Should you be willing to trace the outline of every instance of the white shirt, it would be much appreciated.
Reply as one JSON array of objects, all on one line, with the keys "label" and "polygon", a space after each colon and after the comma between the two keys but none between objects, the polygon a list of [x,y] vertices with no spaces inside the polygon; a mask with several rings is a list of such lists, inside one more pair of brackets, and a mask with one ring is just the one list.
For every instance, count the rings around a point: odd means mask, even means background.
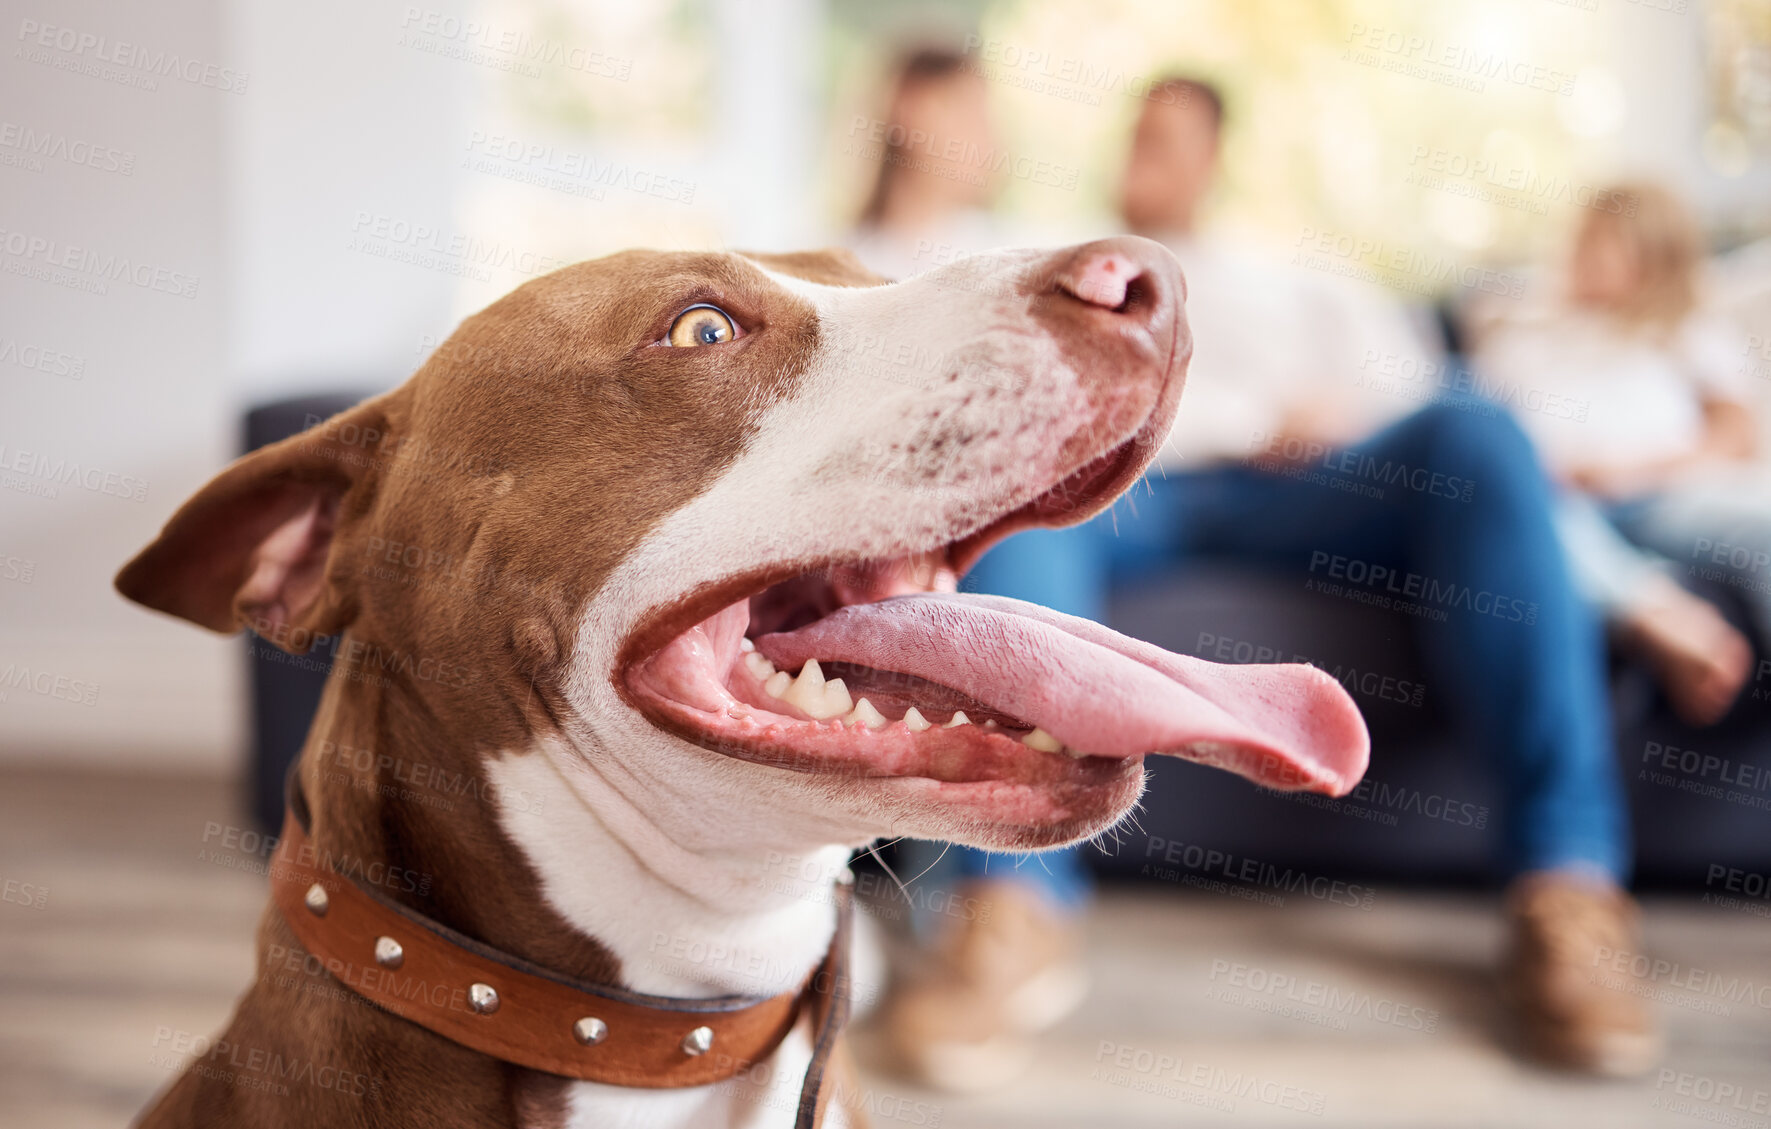
[{"label": "white shirt", "polygon": [[1691,314],[1671,335],[1630,330],[1601,315],[1571,310],[1553,310],[1511,318],[1497,326],[1475,355],[1475,366],[1484,381],[1542,391],[1542,404],[1557,403],[1557,410],[1532,410],[1530,403],[1516,414],[1554,473],[1595,464],[1626,464],[1679,456],[1695,450],[1704,435],[1706,401],[1746,402],[1749,397],[1742,360],[1744,339],[1729,323],[1706,313]]},{"label": "white shirt", "polygon": [[1168,240],[1181,263],[1188,286],[1187,315],[1196,345],[1178,417],[1157,465],[1173,469],[1195,469],[1256,454],[1274,442],[1294,412],[1329,405],[1350,436],[1364,434],[1407,414],[1442,392],[1445,364],[1440,350],[1426,343],[1388,292],[1276,260],[1239,241],[1218,236]]}]

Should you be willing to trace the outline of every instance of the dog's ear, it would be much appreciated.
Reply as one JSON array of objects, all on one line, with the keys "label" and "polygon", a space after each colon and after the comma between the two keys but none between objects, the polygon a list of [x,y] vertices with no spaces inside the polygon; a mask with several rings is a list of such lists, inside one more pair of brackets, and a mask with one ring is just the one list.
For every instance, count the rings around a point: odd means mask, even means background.
[{"label": "dog's ear", "polygon": [[363,403],[297,435],[257,450],[227,468],[179,508],[157,538],[120,571],[114,585],[126,598],[222,633],[247,625],[273,643],[299,653],[311,647],[315,635],[335,635],[355,617],[354,594],[333,579],[329,565],[336,532],[368,510],[396,441],[390,433],[390,410],[399,391]]}]

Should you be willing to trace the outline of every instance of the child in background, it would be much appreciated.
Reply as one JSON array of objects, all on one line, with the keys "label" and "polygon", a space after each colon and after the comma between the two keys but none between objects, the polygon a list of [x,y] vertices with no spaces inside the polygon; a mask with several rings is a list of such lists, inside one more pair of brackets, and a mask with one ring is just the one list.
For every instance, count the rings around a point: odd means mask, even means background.
[{"label": "child in background", "polygon": [[[1630,183],[1600,194],[1581,224],[1569,260],[1564,298],[1553,308],[1502,320],[1485,332],[1474,362],[1492,381],[1562,397],[1582,411],[1520,414],[1547,467],[1567,491],[1558,518],[1577,582],[1604,611],[1621,643],[1646,658],[1678,713],[1697,725],[1719,721],[1737,697],[1751,669],[1751,645],[1711,603],[1685,590],[1670,575],[1673,561],[1694,561],[1705,543],[1771,549],[1771,505],[1761,491],[1741,488],[1738,471],[1753,454],[1756,431],[1747,399],[1740,336],[1728,324],[1698,308],[1701,238],[1688,212],[1674,194],[1656,185]],[[1771,628],[1771,602],[1749,576],[1738,578],[1762,629]]]}]

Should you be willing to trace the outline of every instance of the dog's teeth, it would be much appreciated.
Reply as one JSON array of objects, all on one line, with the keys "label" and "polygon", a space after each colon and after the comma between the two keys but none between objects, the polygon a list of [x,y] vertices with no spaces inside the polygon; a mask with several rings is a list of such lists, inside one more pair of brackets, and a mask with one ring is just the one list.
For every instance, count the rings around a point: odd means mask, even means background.
[{"label": "dog's teeth", "polygon": [[861,698],[855,704],[853,709],[843,717],[845,724],[861,725],[873,731],[882,728],[889,722],[866,698]]},{"label": "dog's teeth", "polygon": [[970,724],[969,719],[963,711],[957,711],[953,714],[951,720],[942,728],[952,728]]},{"label": "dog's teeth", "polygon": [[839,678],[826,682],[824,690],[823,713],[814,715],[825,718],[838,717],[849,713],[853,703],[843,680]]},{"label": "dog's teeth", "polygon": [[801,671],[782,696],[784,700],[811,716],[820,719],[829,716],[821,711],[824,695],[825,683],[819,663],[814,659],[805,661]]},{"label": "dog's teeth", "polygon": [[778,671],[774,674],[769,676],[764,683],[764,689],[770,696],[778,699],[783,698],[790,688],[793,680],[791,675],[784,671]]},{"label": "dog's teeth", "polygon": [[825,720],[839,717],[849,712],[853,704],[842,679],[824,680],[821,668],[815,659],[808,659],[800,673],[782,695],[783,699],[814,719]]},{"label": "dog's teeth", "polygon": [[1022,738],[1022,742],[1026,745],[1037,750],[1047,752],[1058,752],[1064,748],[1063,744],[1050,734],[1037,727]]},{"label": "dog's teeth", "polygon": [[847,712],[852,705],[845,690],[837,701],[832,700],[833,696],[820,691],[816,693],[801,693],[797,681],[782,698],[799,709],[808,716],[817,720],[825,720],[837,717]]},{"label": "dog's teeth", "polygon": [[755,644],[749,637],[742,637],[739,644],[740,650],[746,653],[750,653],[755,651]]},{"label": "dog's teeth", "polygon": [[906,712],[902,720],[906,727],[915,732],[925,731],[933,725],[914,707],[910,707]]},{"label": "dog's teeth", "polygon": [[744,653],[743,663],[753,676],[762,681],[766,681],[776,673],[776,668],[772,662],[760,653],[751,650]]},{"label": "dog's teeth", "polygon": [[1073,748],[1065,747],[1063,751],[1065,755],[1074,760],[1079,760],[1084,759],[1091,754]]},{"label": "dog's teeth", "polygon": [[993,719],[987,719],[983,724],[983,728],[988,729],[994,729],[998,728],[998,723]]}]

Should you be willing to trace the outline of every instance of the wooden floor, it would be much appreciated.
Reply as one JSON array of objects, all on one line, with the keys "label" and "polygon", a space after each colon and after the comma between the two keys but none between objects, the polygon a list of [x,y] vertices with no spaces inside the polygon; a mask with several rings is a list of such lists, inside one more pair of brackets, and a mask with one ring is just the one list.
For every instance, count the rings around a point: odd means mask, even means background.
[{"label": "wooden floor", "polygon": [[[1771,1005],[1771,987],[1754,1002],[1707,998],[1696,985],[1741,980],[1771,985],[1771,919],[1680,898],[1648,903],[1649,947],[1680,966],[1658,984],[1673,1046],[1665,1074],[1626,1084],[1572,1081],[1525,1066],[1508,1053],[1488,974],[1500,937],[1490,899],[1382,891],[1368,911],[1325,905],[1268,907],[1214,895],[1116,891],[1103,898],[1091,923],[1094,993],[1081,1010],[1045,1041],[1028,1080],[996,1095],[962,1100],[915,1091],[889,1079],[870,1079],[875,1124],[940,1127],[1221,1126],[1742,1126],[1771,1128]],[[215,1031],[251,972],[251,937],[264,896],[251,845],[227,841],[244,822],[226,785],[210,780],[126,780],[11,771],[0,782],[0,1126],[76,1128],[122,1125],[176,1069],[178,1039]]]}]

